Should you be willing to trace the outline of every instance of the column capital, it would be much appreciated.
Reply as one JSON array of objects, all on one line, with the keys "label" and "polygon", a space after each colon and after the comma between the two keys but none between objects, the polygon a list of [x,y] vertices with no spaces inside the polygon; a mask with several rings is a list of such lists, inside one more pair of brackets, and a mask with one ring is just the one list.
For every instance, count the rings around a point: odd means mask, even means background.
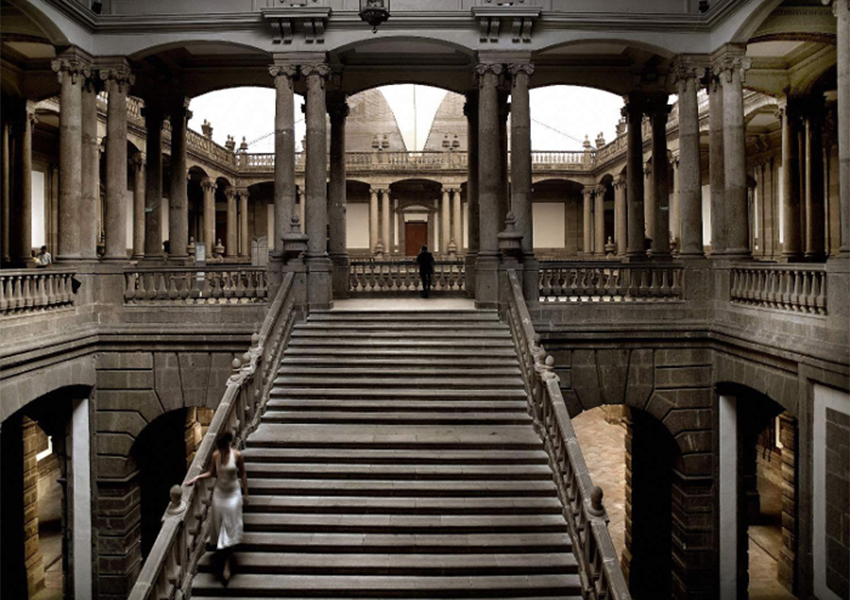
[{"label": "column capital", "polygon": [[126,60],[122,58],[108,58],[104,59],[98,59],[96,62],[100,79],[105,82],[115,81],[119,87],[119,91],[124,91],[125,86],[129,87],[135,83],[135,77],[132,73]]},{"label": "column capital", "polygon": [[504,71],[504,66],[500,63],[479,63],[474,68],[474,77],[479,88],[483,87],[486,79],[486,75],[493,75],[495,78],[495,84],[498,86],[501,77]]},{"label": "column capital", "polygon": [[513,63],[508,63],[508,70],[513,78],[519,75],[523,74],[530,78],[533,74],[535,69],[533,64],[529,62],[517,62]]},{"label": "column capital", "polygon": [[229,186],[224,189],[224,193],[227,198],[230,199],[235,198],[238,194],[237,189],[232,186]]},{"label": "column capital", "polygon": [[626,179],[621,175],[616,177],[613,181],[613,186],[615,190],[626,189]]},{"label": "column capital", "polygon": [[216,182],[208,177],[207,177],[201,181],[201,187],[205,192],[212,191],[214,192],[217,187]]},{"label": "column capital", "polygon": [[600,183],[600,184],[595,185],[594,190],[597,196],[604,196],[604,195],[607,190],[607,186],[604,184]]},{"label": "column capital", "polygon": [[651,117],[664,116],[669,115],[672,109],[672,105],[669,102],[669,96],[666,94],[655,94],[649,95],[645,98],[644,109],[645,114]]},{"label": "column capital", "polygon": [[332,121],[333,120],[343,120],[349,116],[350,112],[350,108],[344,96],[340,99],[336,98],[327,100],[327,111]]},{"label": "column capital", "polygon": [[714,53],[711,58],[712,64],[712,72],[715,77],[719,78],[724,74],[727,82],[731,82],[735,71],[739,71],[741,81],[743,82],[745,78],[745,73],[752,65],[752,59],[746,56],[746,45],[727,44]]},{"label": "column capital", "polygon": [[306,64],[300,66],[300,74],[308,80],[308,83],[311,79],[315,80],[318,79],[323,87],[330,75],[330,68],[328,64],[323,62],[321,63]]},{"label": "column capital", "polygon": [[137,171],[141,171],[145,167],[146,163],[146,158],[144,154],[140,152],[138,152],[129,157],[128,161],[131,167],[137,170]]},{"label": "column capital", "polygon": [[582,192],[583,196],[587,198],[592,197],[595,192],[598,186],[594,185],[592,186],[585,186],[582,190]]},{"label": "column capital", "polygon": [[632,92],[624,96],[624,104],[620,114],[628,120],[629,117],[638,118],[642,118],[645,110],[646,100],[645,94],[641,92]]},{"label": "column capital", "polygon": [[690,79],[701,80],[704,76],[711,66],[711,58],[707,55],[701,55],[681,54],[676,56],[673,62],[671,73],[673,77],[674,83],[678,86],[686,84]]},{"label": "column capital", "polygon": [[280,78],[285,78],[290,86],[290,88],[293,84],[293,81],[296,77],[298,73],[298,69],[296,65],[292,64],[274,64],[269,67],[269,73],[276,81]]},{"label": "column capital", "polygon": [[60,84],[65,76],[70,77],[73,84],[75,84],[82,78],[88,78],[92,77],[94,71],[90,62],[85,61],[81,57],[75,55],[63,56],[53,60],[51,63],[51,68],[58,76]]}]

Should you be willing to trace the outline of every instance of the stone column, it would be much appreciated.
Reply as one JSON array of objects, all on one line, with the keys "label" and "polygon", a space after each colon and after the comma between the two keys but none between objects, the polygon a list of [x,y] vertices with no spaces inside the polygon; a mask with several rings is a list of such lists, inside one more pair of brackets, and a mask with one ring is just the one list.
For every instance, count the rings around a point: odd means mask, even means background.
[{"label": "stone column", "polygon": [[645,238],[654,239],[655,225],[655,201],[654,192],[652,184],[652,163],[648,161],[643,165],[644,181],[644,210]]},{"label": "stone column", "polygon": [[711,257],[720,256],[725,252],[726,240],[724,212],[725,208],[725,183],[723,137],[723,97],[720,83],[718,78],[713,72],[708,83],[709,107],[709,181],[710,187]]},{"label": "stone column", "polygon": [[[216,245],[215,194],[217,188],[216,183],[208,178],[205,178],[201,184],[203,195],[203,241],[206,247],[206,254],[208,258],[212,256],[214,246]],[[282,242],[276,243],[279,247]]]},{"label": "stone column", "polygon": [[653,212],[651,216],[653,223],[653,230],[651,248],[653,258],[666,258],[670,257],[669,195],[669,188],[668,175],[669,166],[666,131],[667,122],[671,107],[668,103],[668,96],[665,94],[659,97],[654,97],[647,108],[651,118],[652,134],[652,195],[654,199]]},{"label": "stone column", "polygon": [[692,66],[680,60],[675,71],[679,108],[679,157],[677,173],[678,201],[677,213],[678,227],[673,228],[678,235],[679,257],[701,257],[704,253],[702,230],[702,194],[698,104],[697,95],[698,81],[704,74],[705,69]]},{"label": "stone column", "polygon": [[334,266],[333,283],[334,296],[342,298],[347,296],[349,283],[348,273],[350,264],[347,249],[346,226],[346,208],[347,202],[346,187],[345,125],[349,110],[344,94],[328,104],[331,128],[330,143],[329,211],[329,255]]},{"label": "stone column", "polygon": [[725,222],[726,245],[722,253],[728,258],[745,258],[751,256],[749,243],[748,202],[745,132],[742,86],[745,71],[752,61],[744,56],[745,47],[726,47],[715,67],[721,81],[723,97],[723,139],[724,157],[725,203],[723,215]]},{"label": "stone column", "polygon": [[249,193],[247,188],[241,188],[238,190],[239,200],[239,256],[243,259],[249,259],[251,254],[248,223],[248,205]]},{"label": "stone column", "polygon": [[97,108],[98,78],[89,75],[82,86],[81,99],[81,203],[78,217],[79,221],[82,259],[90,261],[97,260],[98,226],[98,207],[100,192],[100,155],[97,129],[98,125]]},{"label": "stone column", "polygon": [[628,232],[626,257],[632,260],[646,258],[645,241],[643,165],[642,154],[642,133],[643,97],[636,93],[631,93],[622,112],[627,121],[627,171],[626,175],[627,199],[627,224]]},{"label": "stone column", "polygon": [[[82,257],[79,218],[79,212],[82,201],[82,137],[81,133],[82,103],[81,91],[84,72],[88,70],[77,57],[55,59],[52,64],[53,70],[58,73],[61,87],[60,100],[60,131],[59,140],[60,162],[58,260],[77,260]],[[31,202],[30,177],[25,177],[23,183],[30,192],[22,195],[26,202]],[[21,256],[24,248],[17,248],[18,259],[25,258],[29,261],[31,256],[31,249],[26,247],[26,257]],[[29,220],[22,214],[22,219],[29,223],[31,219],[31,212]],[[29,232],[22,232],[29,238]],[[28,204],[22,208],[27,209]]]},{"label": "stone column", "polygon": [[825,110],[822,99],[812,98],[808,106],[805,121],[805,181],[806,243],[805,256],[808,260],[821,261],[825,259],[825,232],[824,183],[823,122],[822,117]]},{"label": "stone column", "polygon": [[468,245],[466,253],[466,284],[467,294],[472,295],[475,291],[475,265],[479,248],[479,223],[480,225],[478,194],[479,185],[478,140],[479,131],[478,116],[478,94],[476,90],[467,94],[464,109],[464,113],[467,119],[467,206],[467,227]]},{"label": "stone column", "polygon": [[308,302],[312,308],[326,308],[332,305],[332,294],[330,278],[332,269],[327,250],[328,209],[327,204],[327,161],[326,82],[329,75],[329,68],[327,64],[320,63],[301,66],[301,73],[306,79],[307,94],[306,103],[307,144],[306,155],[306,231],[309,238],[306,259],[308,270]]},{"label": "stone column", "polygon": [[499,253],[497,236],[500,230],[499,215],[500,189],[502,185],[502,159],[500,139],[499,106],[498,83],[503,70],[501,64],[478,64],[476,71],[479,87],[478,119],[479,185],[479,229],[480,239],[476,265],[476,302],[479,307],[494,307],[498,299],[498,276]]},{"label": "stone column", "polygon": [[[174,258],[187,258],[188,234],[188,194],[187,183],[188,179],[187,156],[187,121],[192,116],[188,108],[188,99],[181,97],[172,108],[170,118],[172,127],[171,140],[171,170],[169,208],[169,255]],[[235,223],[233,224],[234,243],[232,248],[228,245],[227,252],[236,252]],[[230,239],[230,227],[227,234]]]},{"label": "stone column", "polygon": [[105,83],[108,95],[106,151],[106,201],[105,210],[106,260],[118,260],[122,261],[127,259],[127,183],[128,179],[127,142],[127,99],[128,89],[134,79],[123,59],[121,63],[100,69],[100,77]]},{"label": "stone column", "polygon": [[382,198],[381,221],[381,238],[385,253],[390,254],[392,253],[392,244],[390,224],[391,222],[391,205],[389,192],[389,188],[386,188],[381,191]]},{"label": "stone column", "polygon": [[[146,125],[146,191],[145,195],[146,209],[145,232],[145,257],[149,259],[154,258],[163,258],[162,219],[163,178],[162,157],[162,135],[164,112],[162,107],[148,102],[143,109]],[[208,243],[208,255],[211,256],[212,248]]]},{"label": "stone column", "polygon": [[227,201],[227,227],[225,247],[225,257],[232,259],[236,257],[238,253],[237,211],[237,193],[234,188],[229,187],[225,190],[225,194]]},{"label": "stone column", "polygon": [[606,254],[605,251],[606,238],[605,237],[604,204],[606,188],[604,185],[598,185],[594,190],[595,195],[594,198],[594,253],[597,257],[604,258]]},{"label": "stone column", "polygon": [[306,232],[306,214],[305,205],[306,199],[305,194],[303,189],[297,187],[296,191],[297,199],[299,207],[300,229],[302,234]]},{"label": "stone column", "polygon": [[669,219],[671,246],[671,253],[673,249],[671,244],[675,243],[678,250],[681,239],[680,199],[679,156],[673,155],[671,162],[673,173],[673,188],[670,196],[669,215]]},{"label": "stone column", "polygon": [[12,145],[10,131],[10,123],[4,118],[0,126],[2,129],[2,231],[0,234],[2,237],[2,256],[0,259],[0,264],[4,267],[11,262],[11,248],[10,237],[12,230],[10,226],[12,195],[12,173],[11,153]]},{"label": "stone column", "polygon": [[617,250],[617,256],[621,257],[626,255],[627,243],[627,219],[626,214],[627,210],[626,187],[626,181],[622,176],[618,176],[614,181],[615,199],[615,242]]},{"label": "stone column", "polygon": [[376,188],[370,188],[370,209],[369,213],[370,221],[370,252],[374,254],[378,245],[379,239],[379,197],[380,190]]},{"label": "stone column", "polygon": [[833,2],[833,9],[837,18],[837,48],[838,108],[837,113],[838,129],[839,185],[840,251],[839,255],[843,258],[850,258],[850,5],[844,0]]},{"label": "stone column", "polygon": [[458,255],[463,254],[462,214],[462,206],[461,191],[458,187],[451,190],[452,196],[452,204],[453,208],[452,215],[452,241],[454,242]]},{"label": "stone column", "polygon": [[439,251],[444,255],[448,255],[448,251],[451,234],[451,224],[450,226],[451,217],[450,198],[451,190],[444,185],[442,189],[442,202],[440,212],[441,219],[440,224],[440,237],[441,241]]},{"label": "stone column", "polygon": [[531,191],[532,183],[531,142],[531,125],[529,91],[529,80],[534,71],[533,65],[529,63],[510,64],[509,68],[512,78],[511,101],[511,152],[510,156],[511,188],[511,209],[516,219],[516,231],[523,234],[522,243],[523,254],[529,256],[533,254],[532,205]]},{"label": "stone column", "polygon": [[134,192],[133,215],[133,251],[132,255],[133,259],[144,259],[145,232],[145,209],[146,205],[145,198],[145,157],[140,153],[136,153],[131,160],[131,164],[134,170]]},{"label": "stone column", "polygon": [[782,258],[786,261],[796,261],[802,259],[801,202],[801,189],[799,143],[799,103],[797,99],[787,97],[786,104],[781,111],[782,131],[782,186],[783,242]]},{"label": "stone column", "polygon": [[582,190],[583,198],[583,238],[582,253],[585,258],[592,256],[594,248],[593,237],[593,199],[594,187],[586,187]]},{"label": "stone column", "polygon": [[281,256],[283,252],[282,239],[288,230],[293,213],[296,195],[295,174],[294,92],[293,81],[298,69],[293,65],[282,64],[270,67],[270,73],[274,80],[276,92],[275,117],[275,161],[274,206],[275,221],[274,226],[274,255]]},{"label": "stone column", "polygon": [[[13,236],[14,242],[11,249],[12,260],[18,267],[33,266],[32,250],[32,132],[36,117],[34,111],[34,105],[22,100],[17,108],[14,123],[16,140],[15,145],[16,153],[13,179],[14,185],[13,198],[19,198],[18,202],[10,207],[10,232]],[[60,130],[60,145],[62,139]]]},{"label": "stone column", "polygon": [[499,229],[500,231],[505,227],[506,217],[511,208],[511,197],[509,192],[510,184],[510,179],[508,159],[508,138],[507,123],[511,110],[510,104],[508,101],[508,91],[500,88],[498,93],[499,111],[499,152],[500,156],[499,219]]}]

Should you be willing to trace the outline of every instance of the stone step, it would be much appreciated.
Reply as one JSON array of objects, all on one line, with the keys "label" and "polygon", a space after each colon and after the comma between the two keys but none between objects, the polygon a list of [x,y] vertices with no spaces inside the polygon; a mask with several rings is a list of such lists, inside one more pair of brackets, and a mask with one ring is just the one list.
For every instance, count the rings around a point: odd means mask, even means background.
[{"label": "stone step", "polygon": [[428,465],[432,464],[451,465],[476,465],[481,464],[518,465],[539,464],[548,465],[548,457],[544,450],[424,450],[348,449],[345,453],[338,450],[312,449],[308,452],[297,448],[255,448],[250,446],[242,451],[246,463],[311,463],[322,464],[330,462],[341,464],[361,464]]},{"label": "stone step", "polygon": [[419,311],[415,310],[405,311],[346,310],[319,311],[313,310],[309,313],[308,322],[334,322],[344,321],[367,322],[397,321],[401,322],[420,321],[430,321],[434,322],[447,321],[469,322],[474,321],[486,321],[499,322],[498,312],[494,310],[475,310]]},{"label": "stone step", "polygon": [[542,441],[531,426],[423,426],[367,425],[362,426],[340,425],[285,425],[262,423],[247,441],[249,448],[263,447],[318,448],[363,448],[440,450],[445,449],[459,449],[474,450],[489,449],[512,450],[540,450],[543,446]]},{"label": "stone step", "polygon": [[308,364],[292,364],[291,359],[285,359],[278,370],[278,376],[286,376],[347,377],[353,379],[363,377],[433,377],[446,378],[467,377],[472,378],[521,377],[521,372],[519,368],[506,366],[496,368],[484,366],[478,367],[455,368],[407,365],[373,365],[362,363],[356,366],[339,367],[333,366],[331,362],[326,363],[327,366],[315,366]]},{"label": "stone step", "polygon": [[441,347],[423,347],[419,345],[389,348],[380,345],[372,347],[347,347],[327,345],[302,345],[288,346],[284,353],[284,358],[298,356],[345,357],[356,357],[370,361],[387,358],[405,360],[416,359],[416,364],[429,364],[427,359],[445,360],[449,358],[453,359],[473,359],[469,364],[491,364],[488,359],[511,358],[512,365],[516,365],[516,353],[513,347],[493,347],[489,345],[485,345],[479,348],[459,348],[454,344]]},{"label": "stone step", "polygon": [[345,399],[424,399],[431,398],[443,400],[491,400],[502,399],[525,400],[527,396],[524,388],[508,389],[481,389],[433,388],[419,389],[404,387],[384,387],[377,389],[366,387],[362,389],[318,387],[284,387],[274,386],[270,392],[270,397],[279,399],[292,398],[306,399],[311,398],[347,400]]},{"label": "stone step", "polygon": [[256,463],[249,462],[248,470],[251,480],[292,478],[309,479],[347,479],[403,481],[412,480],[462,480],[466,481],[503,479],[512,480],[532,480],[551,481],[552,475],[549,465],[401,465],[329,463],[321,466],[313,463],[289,463],[285,464],[264,462]]},{"label": "stone step", "polygon": [[496,320],[437,320],[429,321],[425,320],[412,322],[405,319],[372,321],[344,320],[336,321],[307,319],[309,321],[296,325],[296,329],[329,331],[344,330],[358,331],[385,330],[394,330],[414,327],[418,331],[426,330],[441,331],[472,330],[490,330],[509,331],[506,325]]},{"label": "stone step", "polygon": [[397,554],[425,553],[432,554],[455,553],[468,553],[535,552],[539,553],[556,552],[570,552],[572,547],[569,534],[565,532],[551,533],[527,533],[444,535],[389,534],[365,533],[323,533],[245,532],[241,549],[245,551],[322,553],[326,552],[345,553],[362,553],[391,552]]},{"label": "stone step", "polygon": [[435,535],[458,535],[492,533],[546,533],[567,531],[567,524],[561,515],[480,515],[476,516],[462,515],[449,516],[439,515],[316,515],[273,513],[250,513],[243,516],[245,532],[270,532],[355,533]]},{"label": "stone step", "polygon": [[398,412],[305,411],[293,411],[278,410],[264,414],[263,421],[267,423],[296,424],[307,424],[311,423],[324,424],[391,424],[419,425],[486,424],[517,425],[533,423],[533,419],[525,412],[477,412],[473,413],[453,412],[420,412],[412,411]]},{"label": "stone step", "polygon": [[499,370],[504,367],[511,372],[518,369],[515,353],[508,353],[467,356],[449,356],[438,354],[428,356],[384,355],[378,356],[371,352],[362,354],[336,355],[298,356],[307,352],[285,354],[280,367],[296,369],[302,368],[319,369],[327,367],[336,367],[352,369],[430,369],[434,370],[447,367],[460,371],[475,371],[483,369],[492,369]]},{"label": "stone step", "polygon": [[396,400],[347,400],[343,403],[336,400],[304,399],[285,399],[274,398],[267,401],[265,418],[273,417],[276,411],[355,412],[467,412],[484,412],[493,411],[503,413],[527,413],[528,403],[523,400],[502,399],[498,400],[464,400],[448,401],[440,399]]},{"label": "stone step", "polygon": [[[379,553],[371,554],[293,553],[237,552],[235,560],[239,574],[285,574],[382,575],[474,576],[520,574],[557,574],[576,573],[579,567],[573,555],[564,553],[450,554],[401,554]],[[209,572],[215,569],[213,554],[208,552],[199,561],[200,572]]]},{"label": "stone step", "polygon": [[336,329],[330,330],[296,326],[292,333],[291,339],[309,338],[356,339],[360,340],[385,339],[403,339],[413,342],[435,339],[442,340],[469,339],[484,340],[497,339],[501,340],[511,339],[510,332],[502,328],[482,329],[456,329],[432,330],[427,328],[366,330],[354,329]]},{"label": "stone step", "polygon": [[270,574],[259,577],[248,574],[241,574],[237,571],[230,581],[228,588],[222,588],[216,576],[210,573],[199,573],[195,578],[193,589],[198,596],[229,597],[243,593],[250,597],[293,598],[305,593],[311,598],[325,598],[353,592],[358,598],[396,597],[400,594],[410,594],[414,598],[433,598],[435,594],[444,594],[452,598],[523,598],[515,594],[580,594],[581,588],[579,576],[575,574],[468,577],[443,576],[439,577],[415,576],[393,577],[389,576],[283,575]]},{"label": "stone step", "polygon": [[561,515],[563,510],[557,497],[535,497],[515,496],[455,498],[451,497],[426,497],[422,498],[382,496],[375,497],[353,496],[294,496],[278,495],[272,496],[252,495],[249,504],[244,507],[245,514],[256,512],[268,513],[273,512],[311,514],[407,514],[424,515],[537,514],[548,514]]},{"label": "stone step", "polygon": [[275,386],[286,386],[290,387],[309,386],[329,387],[378,386],[384,387],[393,386],[419,388],[446,388],[450,389],[467,388],[473,387],[478,389],[505,388],[524,389],[522,378],[515,376],[481,378],[483,377],[423,377],[419,376],[401,377],[384,376],[380,377],[333,375],[308,375],[288,375],[276,377],[273,382]]},{"label": "stone step", "polygon": [[422,350],[447,348],[457,350],[487,348],[509,348],[512,352],[514,348],[513,340],[506,337],[491,339],[483,337],[464,337],[456,339],[446,339],[442,337],[435,339],[401,339],[391,336],[384,338],[377,338],[359,337],[349,338],[333,336],[325,338],[321,336],[304,336],[292,337],[287,347],[318,347],[379,349],[389,347],[399,350],[410,349]]},{"label": "stone step", "polygon": [[371,480],[349,479],[277,479],[250,479],[249,484],[250,495],[336,495],[355,496],[384,495],[412,497],[470,497],[474,496],[489,497],[525,495],[532,496],[556,496],[555,482],[540,480],[466,479],[462,480],[440,479],[416,480]]}]

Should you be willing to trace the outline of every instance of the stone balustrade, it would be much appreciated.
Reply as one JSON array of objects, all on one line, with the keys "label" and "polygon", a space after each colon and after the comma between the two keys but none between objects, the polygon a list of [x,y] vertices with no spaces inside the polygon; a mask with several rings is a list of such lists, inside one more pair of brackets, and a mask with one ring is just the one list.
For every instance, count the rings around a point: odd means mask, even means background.
[{"label": "stone balustrade", "polygon": [[557,492],[574,546],[574,553],[579,565],[583,598],[595,600],[630,600],[630,594],[608,528],[608,518],[602,502],[603,492],[598,486],[594,486],[571,421],[561,390],[559,377],[554,373],[552,356],[548,356],[535,331],[516,271],[509,270],[507,274],[509,286],[505,316],[511,330],[530,404],[529,412],[534,419],[535,427],[542,438],[554,472]]},{"label": "stone balustrade", "polygon": [[[259,333],[253,335],[251,347],[241,358],[234,359],[232,366],[233,370],[209,427],[203,438],[186,476],[187,479],[207,471],[215,448],[215,439],[222,432],[229,431],[234,434],[234,447],[241,448],[249,434],[257,427],[293,325],[298,317],[293,290],[293,276],[290,272],[285,278],[276,295]],[[190,597],[191,582],[207,541],[211,522],[210,512],[215,479],[205,479],[188,488],[174,486],[171,491],[171,502],[162,518],[162,527],[129,595],[130,600],[141,600]]]},{"label": "stone balustrade", "polygon": [[591,262],[543,261],[539,267],[540,302],[630,302],[671,301],[683,299],[682,278],[682,266],[668,263],[625,264],[611,261]]},{"label": "stone balustrade", "polygon": [[0,317],[34,313],[58,308],[74,306],[75,296],[74,281],[75,271],[63,269],[59,270],[51,268],[40,270],[29,269],[17,270],[0,270]]},{"label": "stone balustrade", "polygon": [[268,293],[267,270],[261,267],[234,267],[209,266],[205,267],[134,268],[125,271],[124,303],[130,305],[143,305],[167,303],[182,305],[221,305],[266,302]]},{"label": "stone balustrade", "polygon": [[[422,291],[418,265],[412,261],[370,261],[352,261],[349,268],[349,292],[354,295],[361,294],[402,293],[406,292],[413,293]],[[434,267],[435,271],[432,280],[432,292],[453,293],[460,293],[465,290],[466,278],[464,261],[437,261]]]},{"label": "stone balustrade", "polygon": [[732,266],[730,273],[730,301],[735,303],[814,315],[827,315],[827,276],[824,264],[789,265],[740,264]]}]

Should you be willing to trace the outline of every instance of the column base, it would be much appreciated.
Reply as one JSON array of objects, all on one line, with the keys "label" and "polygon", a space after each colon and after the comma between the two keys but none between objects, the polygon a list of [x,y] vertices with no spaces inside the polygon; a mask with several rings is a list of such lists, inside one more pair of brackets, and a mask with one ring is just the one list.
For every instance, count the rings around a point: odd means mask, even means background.
[{"label": "column base", "polygon": [[540,265],[533,252],[523,254],[522,267],[523,271],[522,276],[522,284],[524,297],[527,303],[539,303],[540,281],[539,271]]},{"label": "column base", "polygon": [[332,279],[333,265],[327,254],[321,254],[312,256],[308,254],[306,258],[307,274],[307,301],[311,310],[330,310],[333,306]]},{"label": "column base", "polygon": [[474,298],[476,289],[476,269],[477,253],[472,253],[468,252],[465,257],[465,287],[467,298]]},{"label": "column base", "polygon": [[343,299],[349,297],[349,277],[350,259],[348,253],[341,253],[337,254],[330,254],[330,259],[333,265],[332,282],[332,286],[333,298]]},{"label": "column base", "polygon": [[477,256],[476,263],[475,302],[476,308],[497,308],[499,295],[499,274],[500,256],[496,253],[489,253],[479,252]]}]

